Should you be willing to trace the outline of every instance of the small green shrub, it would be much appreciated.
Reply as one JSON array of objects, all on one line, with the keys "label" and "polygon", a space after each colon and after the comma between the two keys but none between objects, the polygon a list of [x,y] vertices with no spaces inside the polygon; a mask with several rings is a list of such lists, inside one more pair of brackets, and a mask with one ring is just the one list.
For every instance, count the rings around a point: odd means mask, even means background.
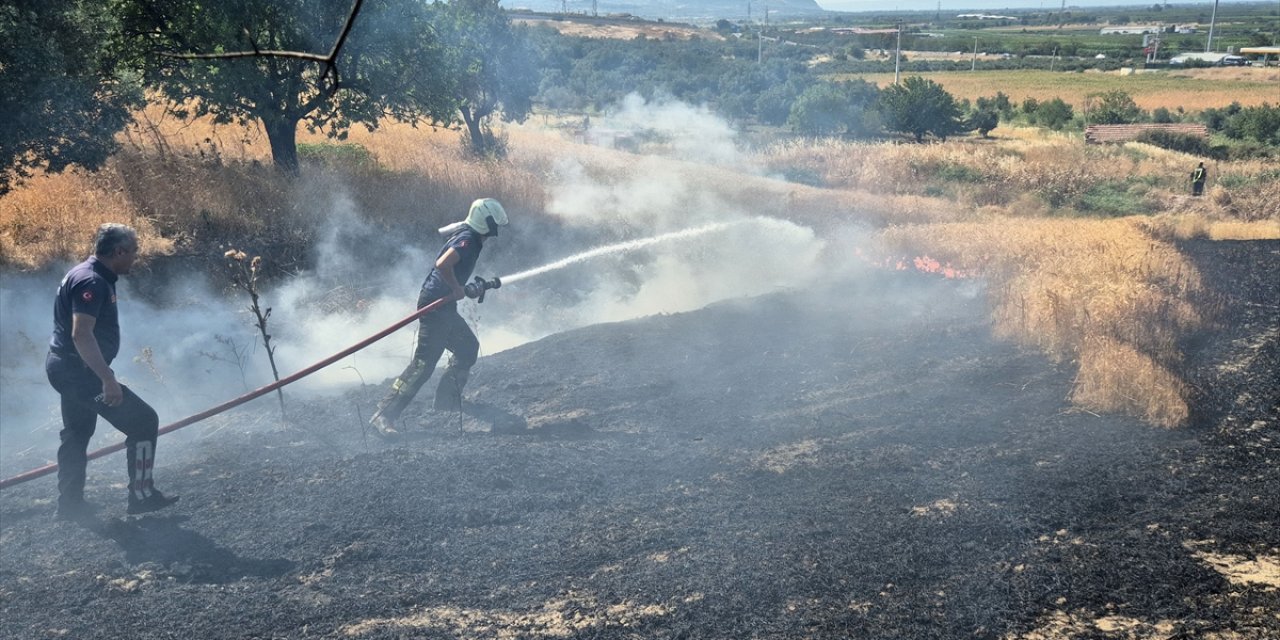
[{"label": "small green shrub", "polygon": [[1221,175],[1218,180],[1218,184],[1228,189],[1234,190],[1247,188],[1251,188],[1259,184],[1273,182],[1280,182],[1280,170],[1272,170],[1253,175],[1226,172]]},{"label": "small green shrub", "polygon": [[1198,136],[1167,131],[1155,130],[1145,130],[1137,137],[1137,141],[1170,150],[1206,157],[1214,157],[1214,150],[1207,140]]},{"label": "small green shrub", "polygon": [[1144,198],[1146,188],[1136,184],[1132,188],[1123,183],[1105,182],[1093,186],[1081,194],[1074,204],[1076,209],[1082,212],[1112,216],[1121,216],[1150,213],[1150,208]]},{"label": "small green shrub", "polygon": [[971,167],[962,164],[944,163],[937,167],[935,175],[942,180],[950,182],[971,183],[981,183],[987,179],[982,172]]},{"label": "small green shrub", "polygon": [[364,146],[356,143],[303,143],[298,145],[298,157],[300,162],[333,167],[354,168],[370,168],[378,166],[376,160]]}]

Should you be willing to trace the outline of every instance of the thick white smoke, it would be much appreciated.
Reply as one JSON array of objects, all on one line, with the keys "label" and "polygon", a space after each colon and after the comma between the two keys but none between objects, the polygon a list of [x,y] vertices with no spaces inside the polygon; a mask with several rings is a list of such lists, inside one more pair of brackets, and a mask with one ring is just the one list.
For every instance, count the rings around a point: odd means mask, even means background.
[{"label": "thick white smoke", "polygon": [[[722,299],[755,295],[790,286],[812,277],[823,244],[811,230],[753,212],[735,210],[694,182],[673,160],[733,166],[746,165],[727,124],[705,110],[665,101],[650,105],[633,96],[613,116],[597,119],[597,126],[669,143],[655,146],[669,157],[640,156],[627,176],[608,182],[595,181],[573,161],[564,162],[550,187],[549,209],[568,232],[561,237],[584,237],[570,232],[607,224],[620,228],[633,240],[714,224],[716,231],[607,254],[495,290],[484,305],[462,302],[463,313],[474,322],[486,355],[555,333],[595,323],[691,310]],[[415,311],[417,291],[442,241],[435,237],[406,243],[366,224],[349,198],[329,192],[315,209],[325,232],[314,271],[264,285],[262,302],[273,309],[269,324],[282,377],[358,342]],[[172,285],[155,307],[136,296],[128,276],[119,284],[124,345],[114,366],[119,376],[160,412],[162,426],[271,382],[270,369],[243,292],[214,291],[208,283],[230,280],[195,276]],[[51,327],[54,290],[67,264],[54,272],[4,276],[0,289],[0,477],[53,460],[60,423],[57,396],[44,379],[43,362]],[[405,367],[412,349],[416,323],[284,390],[286,397],[336,392],[362,383],[379,384]],[[476,275],[504,275],[491,266],[498,263],[518,271],[595,248],[559,240],[541,248],[537,260],[506,253],[519,244],[502,237],[485,247]],[[120,440],[119,434],[101,422],[93,448]],[[275,411],[273,397],[254,400],[265,410]],[[521,234],[520,219],[514,218],[507,234]]]},{"label": "thick white smoke", "polygon": [[[630,230],[629,237],[636,239],[713,226],[716,231],[646,246],[636,255],[620,252],[569,266],[553,276],[556,283],[573,282],[582,293],[569,305],[562,295],[544,295],[508,312],[497,327],[482,326],[480,335],[486,351],[493,352],[572,327],[695,309],[726,298],[751,296],[794,285],[812,276],[824,244],[810,229],[731,206],[711,190],[702,188],[689,170],[689,162],[750,172],[750,158],[739,149],[735,133],[728,123],[706,109],[668,100],[647,101],[632,94],[613,112],[593,120],[592,126],[610,135],[587,135],[596,140],[646,140],[645,150],[658,155],[638,156],[624,176],[601,181],[572,157],[561,161],[550,186],[548,211],[570,228],[607,226]],[[593,247],[565,246],[557,253],[567,257]],[[545,284],[536,280],[512,285],[537,291]]]}]

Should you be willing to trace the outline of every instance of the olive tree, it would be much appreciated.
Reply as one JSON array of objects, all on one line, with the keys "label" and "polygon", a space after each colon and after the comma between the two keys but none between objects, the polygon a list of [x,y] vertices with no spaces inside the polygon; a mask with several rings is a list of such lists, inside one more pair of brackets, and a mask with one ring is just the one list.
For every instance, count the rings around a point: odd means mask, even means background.
[{"label": "olive tree", "polygon": [[515,122],[523,121],[532,109],[532,99],[539,89],[540,79],[535,63],[536,55],[525,30],[515,28],[496,0],[452,0],[438,5],[437,29],[445,44],[447,69],[458,115],[466,127],[471,148],[482,155],[492,152],[496,143],[488,127],[488,119],[498,113]]},{"label": "olive tree", "polygon": [[944,140],[949,136],[965,132],[967,128],[963,120],[960,107],[952,96],[938,83],[918,76],[904,78],[902,83],[886,87],[880,94],[880,107],[886,129],[911,134],[917,142],[921,142],[926,134],[931,134]]},{"label": "olive tree", "polygon": [[[318,0],[112,0],[122,22],[120,48],[143,72],[148,83],[176,105],[179,115],[212,116],[217,123],[260,121],[270,142],[274,164],[285,171],[298,170],[296,135],[299,124],[341,139],[355,123],[373,130],[384,117],[409,122],[450,120],[455,110],[451,79],[444,71],[444,50],[432,26],[433,6],[417,0]],[[288,53],[334,52],[330,63]],[[345,35],[340,51],[334,46]]]}]

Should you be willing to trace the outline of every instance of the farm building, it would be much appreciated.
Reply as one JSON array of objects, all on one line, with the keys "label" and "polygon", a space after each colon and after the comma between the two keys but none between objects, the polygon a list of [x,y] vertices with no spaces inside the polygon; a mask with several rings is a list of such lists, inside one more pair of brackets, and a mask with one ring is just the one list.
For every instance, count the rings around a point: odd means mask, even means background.
[{"label": "farm building", "polygon": [[1086,143],[1094,144],[1105,143],[1117,143],[1135,140],[1148,131],[1160,131],[1203,138],[1208,136],[1207,125],[1186,123],[1173,123],[1171,124],[1134,124],[1112,125],[1086,125],[1084,135]]}]

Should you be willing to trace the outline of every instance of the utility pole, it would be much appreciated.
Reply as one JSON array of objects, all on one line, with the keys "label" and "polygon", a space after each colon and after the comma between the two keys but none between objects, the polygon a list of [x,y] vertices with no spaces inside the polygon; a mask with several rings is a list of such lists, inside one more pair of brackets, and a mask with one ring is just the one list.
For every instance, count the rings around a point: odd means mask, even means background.
[{"label": "utility pole", "polygon": [[899,81],[900,59],[901,40],[902,22],[899,22],[897,26],[897,40],[895,50],[895,66],[894,85],[897,85]]},{"label": "utility pole", "polygon": [[974,47],[972,63],[971,68],[971,72],[976,70],[976,59],[978,47],[978,37],[975,35],[974,40],[975,42]]},{"label": "utility pole", "polygon": [[769,27],[769,3],[763,3],[764,17],[764,23],[756,23],[756,30],[760,34],[755,39],[755,64],[764,64],[764,29]]},{"label": "utility pole", "polygon": [[1206,45],[1205,53],[1210,53],[1212,50],[1212,43],[1214,30],[1216,19],[1216,12],[1219,4],[1218,0],[1214,0],[1214,5],[1211,17],[1211,22],[1208,34]]}]

